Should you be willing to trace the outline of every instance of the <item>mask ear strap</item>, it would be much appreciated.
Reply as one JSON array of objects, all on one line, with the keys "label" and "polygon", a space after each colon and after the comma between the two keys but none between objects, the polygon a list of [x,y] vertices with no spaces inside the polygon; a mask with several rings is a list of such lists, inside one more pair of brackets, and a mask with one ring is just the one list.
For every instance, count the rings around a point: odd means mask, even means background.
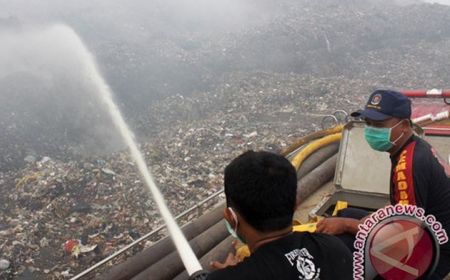
[{"label": "mask ear strap", "polygon": [[394,145],[396,145],[399,140],[403,137],[404,133],[403,131],[402,134],[395,140],[390,142]]},{"label": "mask ear strap", "polygon": [[[403,131],[400,136],[396,139],[393,141],[391,141],[391,144],[396,145],[398,141],[402,138],[405,133]],[[391,130],[396,127],[406,119],[403,119],[401,120],[396,124],[392,127],[391,126]]]},{"label": "mask ear strap", "polygon": [[396,124],[392,127],[390,128],[392,129],[396,127],[406,119],[403,119],[401,120]]},{"label": "mask ear strap", "polygon": [[232,208],[230,207],[228,207],[228,209],[230,212],[232,216],[236,223],[236,224],[234,229],[236,233],[237,231],[238,223],[238,219],[236,214]]}]

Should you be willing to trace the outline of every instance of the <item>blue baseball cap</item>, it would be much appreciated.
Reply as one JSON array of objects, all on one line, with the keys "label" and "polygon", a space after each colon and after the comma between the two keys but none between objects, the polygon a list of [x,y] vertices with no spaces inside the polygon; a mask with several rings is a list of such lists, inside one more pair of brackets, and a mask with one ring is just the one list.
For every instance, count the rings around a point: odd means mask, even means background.
[{"label": "blue baseball cap", "polygon": [[401,119],[409,119],[411,116],[411,101],[405,96],[399,92],[388,90],[377,90],[372,93],[366,105],[364,110],[359,110],[350,114],[353,117],[361,117],[377,121],[382,121],[393,117]]}]

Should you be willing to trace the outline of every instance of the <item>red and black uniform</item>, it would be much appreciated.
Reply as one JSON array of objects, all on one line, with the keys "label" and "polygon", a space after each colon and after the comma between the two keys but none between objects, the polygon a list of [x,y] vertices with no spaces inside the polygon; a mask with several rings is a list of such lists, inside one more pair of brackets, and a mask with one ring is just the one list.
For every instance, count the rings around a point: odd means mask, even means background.
[{"label": "red and black uniform", "polygon": [[[390,196],[391,204],[404,204],[417,205],[425,210],[425,215],[434,215],[437,221],[441,223],[443,228],[450,236],[450,167],[436,152],[427,142],[416,136],[412,136],[398,152],[391,156],[392,167],[391,165]],[[441,245],[440,250],[441,257],[435,273],[443,277],[450,272],[450,241],[445,244]]]}]

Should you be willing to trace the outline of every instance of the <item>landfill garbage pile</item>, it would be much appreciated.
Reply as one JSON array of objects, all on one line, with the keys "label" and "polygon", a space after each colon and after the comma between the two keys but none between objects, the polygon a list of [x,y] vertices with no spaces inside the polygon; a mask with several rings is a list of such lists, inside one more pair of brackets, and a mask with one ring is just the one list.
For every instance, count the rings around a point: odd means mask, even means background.
[{"label": "landfill garbage pile", "polygon": [[[114,90],[117,100],[127,119],[138,135],[154,133],[154,127],[140,120],[150,105],[169,96],[181,95],[186,97],[199,92],[213,92],[232,75],[262,71],[266,73],[293,73],[318,77],[343,77],[347,79],[372,81],[372,85],[407,88],[444,88],[448,86],[450,66],[441,62],[449,60],[450,30],[447,25],[450,20],[450,6],[424,4],[420,1],[363,0],[323,1],[297,0],[242,0],[243,5],[248,7],[251,16],[234,24],[222,24],[223,15],[216,20],[199,15],[194,19],[189,19],[189,13],[172,15],[167,7],[158,7],[150,10],[147,5],[137,12],[135,6],[130,13],[135,16],[131,20],[115,7],[103,9],[101,23],[95,9],[84,9],[80,15],[65,9],[58,10],[65,22],[80,34],[96,57],[105,78]],[[45,106],[40,101],[33,102],[44,107],[41,114],[27,115],[29,108],[24,105],[15,112],[8,111],[20,91],[27,91],[24,100],[28,101],[31,94],[40,97],[45,96],[50,89],[20,71],[5,77],[0,76],[0,81],[9,93],[7,98],[1,100],[0,145],[0,170],[8,170],[22,167],[26,155],[45,155],[62,160],[79,158],[79,153],[100,153],[98,146],[107,147],[106,143],[99,145],[86,145],[86,137],[77,138],[92,132],[79,127],[77,121],[73,122],[73,117],[63,118],[71,108],[56,110],[59,99]],[[54,94],[64,100],[68,100],[86,90],[76,87],[73,94],[68,97],[64,94],[71,89],[66,83],[77,78],[69,76]],[[11,17],[0,20],[0,26],[20,25],[20,17]],[[71,127],[78,132],[66,135],[59,131]],[[118,145],[111,145],[106,154]],[[99,28],[85,27],[99,24]],[[27,80],[30,86],[22,88]],[[410,5],[398,5],[407,1]],[[163,19],[158,13],[168,16]],[[170,35],[164,35],[168,29]],[[90,113],[96,109],[89,108]],[[52,145],[58,140],[58,145]]]},{"label": "landfill garbage pile", "polygon": [[[117,97],[139,140],[141,149],[170,208],[175,216],[222,188],[222,175],[225,164],[246,149],[262,149],[278,152],[302,135],[320,129],[323,117],[340,109],[349,112],[363,105],[368,95],[375,87],[416,88],[449,87],[450,67],[442,61],[449,61],[449,8],[437,5],[413,5],[402,8],[385,1],[338,1],[300,1],[284,0],[277,2],[277,16],[236,33],[211,35],[207,41],[202,33],[186,33],[176,40],[162,40],[143,46],[136,43],[136,51],[125,45],[91,44],[95,47],[101,46],[99,62],[108,71],[118,71],[105,77],[117,90]],[[0,170],[0,279],[68,279],[162,224],[155,205],[146,190],[134,164],[125,150],[101,156],[76,157],[64,150],[66,143],[48,142],[45,150],[19,156],[22,165]],[[168,75],[165,80],[147,71],[152,62],[143,59],[155,47],[160,59],[181,73],[164,68],[160,71]],[[153,89],[166,89],[170,94],[150,103],[143,96]],[[156,236],[114,261],[119,262],[124,258],[150,245],[166,233]],[[20,142],[9,141],[7,150],[0,149],[2,157],[7,157],[21,146]],[[121,89],[137,90],[126,96],[121,96]],[[183,85],[183,68],[190,75]],[[187,217],[181,224],[195,218],[200,212]],[[153,88],[138,81],[155,83],[160,82]]]},{"label": "landfill garbage pile", "polygon": [[[0,257],[7,262],[0,271],[0,275],[6,279],[20,277],[17,279],[51,279],[71,276],[74,272],[93,264],[160,225],[159,215],[140,180],[134,164],[128,157],[127,153],[123,152],[109,158],[78,161],[61,162],[47,157],[29,163],[26,168],[14,174],[8,173],[0,175],[1,216],[0,221]],[[171,209],[177,214],[212,193],[215,189],[207,189],[207,184],[219,186],[218,178],[212,176],[189,176],[183,184],[177,176],[182,170],[177,166],[173,166],[174,171],[170,173],[170,162],[158,162],[162,165],[153,164],[157,182],[161,187]],[[148,163],[157,163],[158,151],[153,147],[145,153]],[[162,167],[169,175],[159,172]],[[142,246],[151,245],[150,241]],[[141,250],[141,246],[134,249]]]},{"label": "landfill garbage pile", "polygon": [[[159,37],[143,33],[131,44],[116,41],[93,45],[107,73],[111,72],[112,84],[128,97],[131,90],[131,98],[124,98],[124,105],[132,111],[152,101],[155,97],[178,93],[188,95],[196,91],[211,90],[221,83],[223,77],[239,71],[243,72],[264,71],[269,72],[311,74],[319,77],[342,76],[351,79],[370,79],[382,84],[421,87],[443,87],[449,72],[449,66],[441,62],[448,60],[450,6],[426,4],[420,1],[409,1],[410,5],[397,5],[400,1],[378,0],[357,1],[353,0],[336,1],[282,0],[278,1],[246,0],[240,1],[251,7],[253,11],[240,27],[233,26],[223,29],[207,29],[208,24],[199,17],[198,22],[188,22],[171,36]],[[129,27],[128,32],[133,32],[133,27]],[[136,25],[134,30],[139,30],[140,26]],[[158,20],[156,14],[152,20]]]}]

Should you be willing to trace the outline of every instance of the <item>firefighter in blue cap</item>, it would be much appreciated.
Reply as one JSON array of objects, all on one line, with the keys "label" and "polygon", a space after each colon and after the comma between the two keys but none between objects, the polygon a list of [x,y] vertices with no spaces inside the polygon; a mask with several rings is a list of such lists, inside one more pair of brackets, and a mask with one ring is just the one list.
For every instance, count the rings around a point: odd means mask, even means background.
[{"label": "firefighter in blue cap", "polygon": [[[359,117],[365,120],[366,124],[364,135],[366,140],[372,149],[382,152],[389,152],[391,161],[390,198],[391,204],[416,205],[424,209],[427,215],[432,214],[445,230],[450,235],[450,167],[436,152],[434,148],[424,140],[414,134],[411,119],[411,101],[401,93],[389,90],[378,90],[372,93],[364,109],[352,113],[352,117]],[[346,233],[357,234],[358,226],[363,220],[342,217],[325,219],[318,224],[317,228],[318,232],[338,235]],[[450,271],[450,242],[440,245],[440,257],[432,279],[443,279]]]}]

